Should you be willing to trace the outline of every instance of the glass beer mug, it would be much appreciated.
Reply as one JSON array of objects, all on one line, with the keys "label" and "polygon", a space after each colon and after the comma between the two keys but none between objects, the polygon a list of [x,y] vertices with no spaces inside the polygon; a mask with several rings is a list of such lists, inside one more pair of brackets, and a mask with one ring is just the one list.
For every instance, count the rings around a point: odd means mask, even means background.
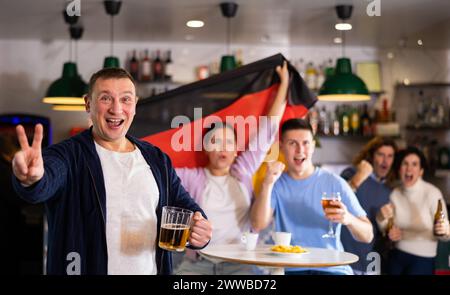
[{"label": "glass beer mug", "polygon": [[159,247],[165,250],[181,252],[184,251],[190,232],[190,227],[193,215],[193,212],[189,210],[176,207],[164,206],[162,212],[162,216],[160,232],[159,243]]}]

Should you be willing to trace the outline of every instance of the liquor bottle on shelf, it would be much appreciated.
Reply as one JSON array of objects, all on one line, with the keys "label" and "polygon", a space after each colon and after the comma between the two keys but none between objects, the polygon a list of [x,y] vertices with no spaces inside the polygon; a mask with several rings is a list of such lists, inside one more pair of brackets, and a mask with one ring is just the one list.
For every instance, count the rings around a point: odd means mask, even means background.
[{"label": "liquor bottle on shelf", "polygon": [[359,135],[360,133],[360,116],[356,107],[354,107],[351,111],[350,119],[351,133],[353,135]]},{"label": "liquor bottle on shelf", "polygon": [[165,79],[169,81],[171,81],[173,78],[173,62],[171,56],[171,50],[168,50],[167,53],[165,63]]},{"label": "liquor bottle on shelf", "polygon": [[156,81],[160,81],[162,80],[164,76],[164,72],[163,63],[160,56],[160,50],[157,50],[155,59],[153,61],[153,79]]},{"label": "liquor bottle on shelf", "polygon": [[345,105],[343,105],[341,111],[341,119],[342,135],[349,135],[350,131],[350,119],[348,109],[349,108]]},{"label": "liquor bottle on shelf", "polygon": [[337,112],[338,112],[338,107],[336,107],[336,111],[335,112],[331,112],[331,116],[330,119],[332,126],[332,134],[335,136],[339,136],[340,134],[340,123],[339,116]]},{"label": "liquor bottle on shelf", "polygon": [[237,49],[235,54],[236,60],[236,67],[240,67],[243,66],[242,49]]},{"label": "liquor bottle on shelf", "polygon": [[333,61],[330,57],[327,62],[327,64],[325,68],[325,78],[329,78],[330,76],[334,75],[334,70]]},{"label": "liquor bottle on shelf", "polygon": [[148,50],[145,50],[144,56],[141,61],[141,81],[146,82],[151,81],[151,62],[148,54]]},{"label": "liquor bottle on shelf", "polygon": [[309,122],[312,128],[313,134],[316,135],[318,130],[319,118],[319,116],[318,111],[316,107],[313,107],[310,112],[309,115]]},{"label": "liquor bottle on shelf", "polygon": [[361,124],[361,131],[363,136],[371,136],[373,135],[372,126],[372,121],[369,115],[368,108],[367,104],[364,104],[363,109],[360,120]]},{"label": "liquor bottle on shelf", "polygon": [[415,121],[416,119],[415,125],[416,127],[420,127],[424,125],[425,123],[425,116],[427,112],[426,109],[426,101],[425,99],[423,90],[420,90],[419,93],[419,97],[416,108],[416,116]]},{"label": "liquor bottle on shelf", "polygon": [[328,114],[324,105],[321,110],[319,112],[319,134],[328,135],[330,134],[330,124]]},{"label": "liquor bottle on shelf", "polygon": [[305,76],[305,82],[308,88],[312,90],[316,90],[317,72],[316,68],[314,66],[313,62],[309,62],[306,69]]},{"label": "liquor bottle on shelf", "polygon": [[387,98],[384,98],[382,102],[382,110],[380,114],[380,118],[379,122],[389,122],[390,120],[390,113],[388,105],[388,101]]},{"label": "liquor bottle on shelf", "polygon": [[450,169],[450,147],[443,146],[439,148],[438,153],[438,168],[443,169]]},{"label": "liquor bottle on shelf", "polygon": [[326,76],[325,75],[324,65],[320,65],[318,71],[317,70],[316,84],[315,88],[316,90],[320,89],[322,85],[325,81]]},{"label": "liquor bottle on shelf", "polygon": [[134,80],[137,81],[139,80],[139,64],[138,60],[136,56],[136,50],[133,50],[133,53],[129,63],[129,71]]},{"label": "liquor bottle on shelf", "polygon": [[302,78],[303,79],[305,79],[305,68],[304,59],[302,58],[300,58],[296,61],[294,61],[294,66],[297,70]]}]

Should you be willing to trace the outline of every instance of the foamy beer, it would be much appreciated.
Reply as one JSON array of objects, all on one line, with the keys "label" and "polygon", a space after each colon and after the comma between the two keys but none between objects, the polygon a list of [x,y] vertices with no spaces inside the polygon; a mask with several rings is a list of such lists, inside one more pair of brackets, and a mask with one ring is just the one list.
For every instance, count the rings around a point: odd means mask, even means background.
[{"label": "foamy beer", "polygon": [[166,250],[172,251],[176,251],[180,252],[184,251],[189,235],[190,231],[190,227],[193,215],[193,212],[189,210],[175,207],[165,206],[163,208],[160,232],[159,243],[159,247]]}]

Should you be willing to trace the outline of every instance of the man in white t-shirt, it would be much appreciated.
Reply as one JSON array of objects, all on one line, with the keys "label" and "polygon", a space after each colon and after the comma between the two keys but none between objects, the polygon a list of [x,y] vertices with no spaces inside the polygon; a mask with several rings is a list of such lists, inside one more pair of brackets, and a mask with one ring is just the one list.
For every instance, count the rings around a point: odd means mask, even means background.
[{"label": "man in white t-shirt", "polygon": [[126,135],[136,112],[137,98],[133,79],[125,70],[118,68],[107,68],[95,73],[90,80],[88,93],[85,97],[86,109],[93,123],[90,129],[41,152],[43,130],[40,124],[36,125],[33,143],[30,147],[22,125],[17,127],[17,134],[22,149],[13,158],[13,186],[17,193],[26,200],[34,203],[45,202],[49,227],[47,273],[52,274],[171,274],[171,253],[157,247],[161,222],[162,207],[168,205],[189,209],[195,212],[189,239],[189,247],[196,249],[204,247],[211,238],[211,226],[203,212],[181,185],[168,157],[155,146]]}]

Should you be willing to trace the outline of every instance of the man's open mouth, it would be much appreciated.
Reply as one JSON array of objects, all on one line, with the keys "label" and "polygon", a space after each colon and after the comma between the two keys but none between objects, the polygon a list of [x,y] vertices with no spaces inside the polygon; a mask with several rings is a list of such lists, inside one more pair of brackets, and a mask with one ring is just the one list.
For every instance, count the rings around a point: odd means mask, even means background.
[{"label": "man's open mouth", "polygon": [[112,128],[116,128],[120,126],[122,123],[123,125],[124,120],[122,119],[106,119],[106,121],[109,127]]},{"label": "man's open mouth", "polygon": [[306,159],[306,157],[294,157],[294,162],[296,165],[300,165],[303,164],[303,163]]}]

